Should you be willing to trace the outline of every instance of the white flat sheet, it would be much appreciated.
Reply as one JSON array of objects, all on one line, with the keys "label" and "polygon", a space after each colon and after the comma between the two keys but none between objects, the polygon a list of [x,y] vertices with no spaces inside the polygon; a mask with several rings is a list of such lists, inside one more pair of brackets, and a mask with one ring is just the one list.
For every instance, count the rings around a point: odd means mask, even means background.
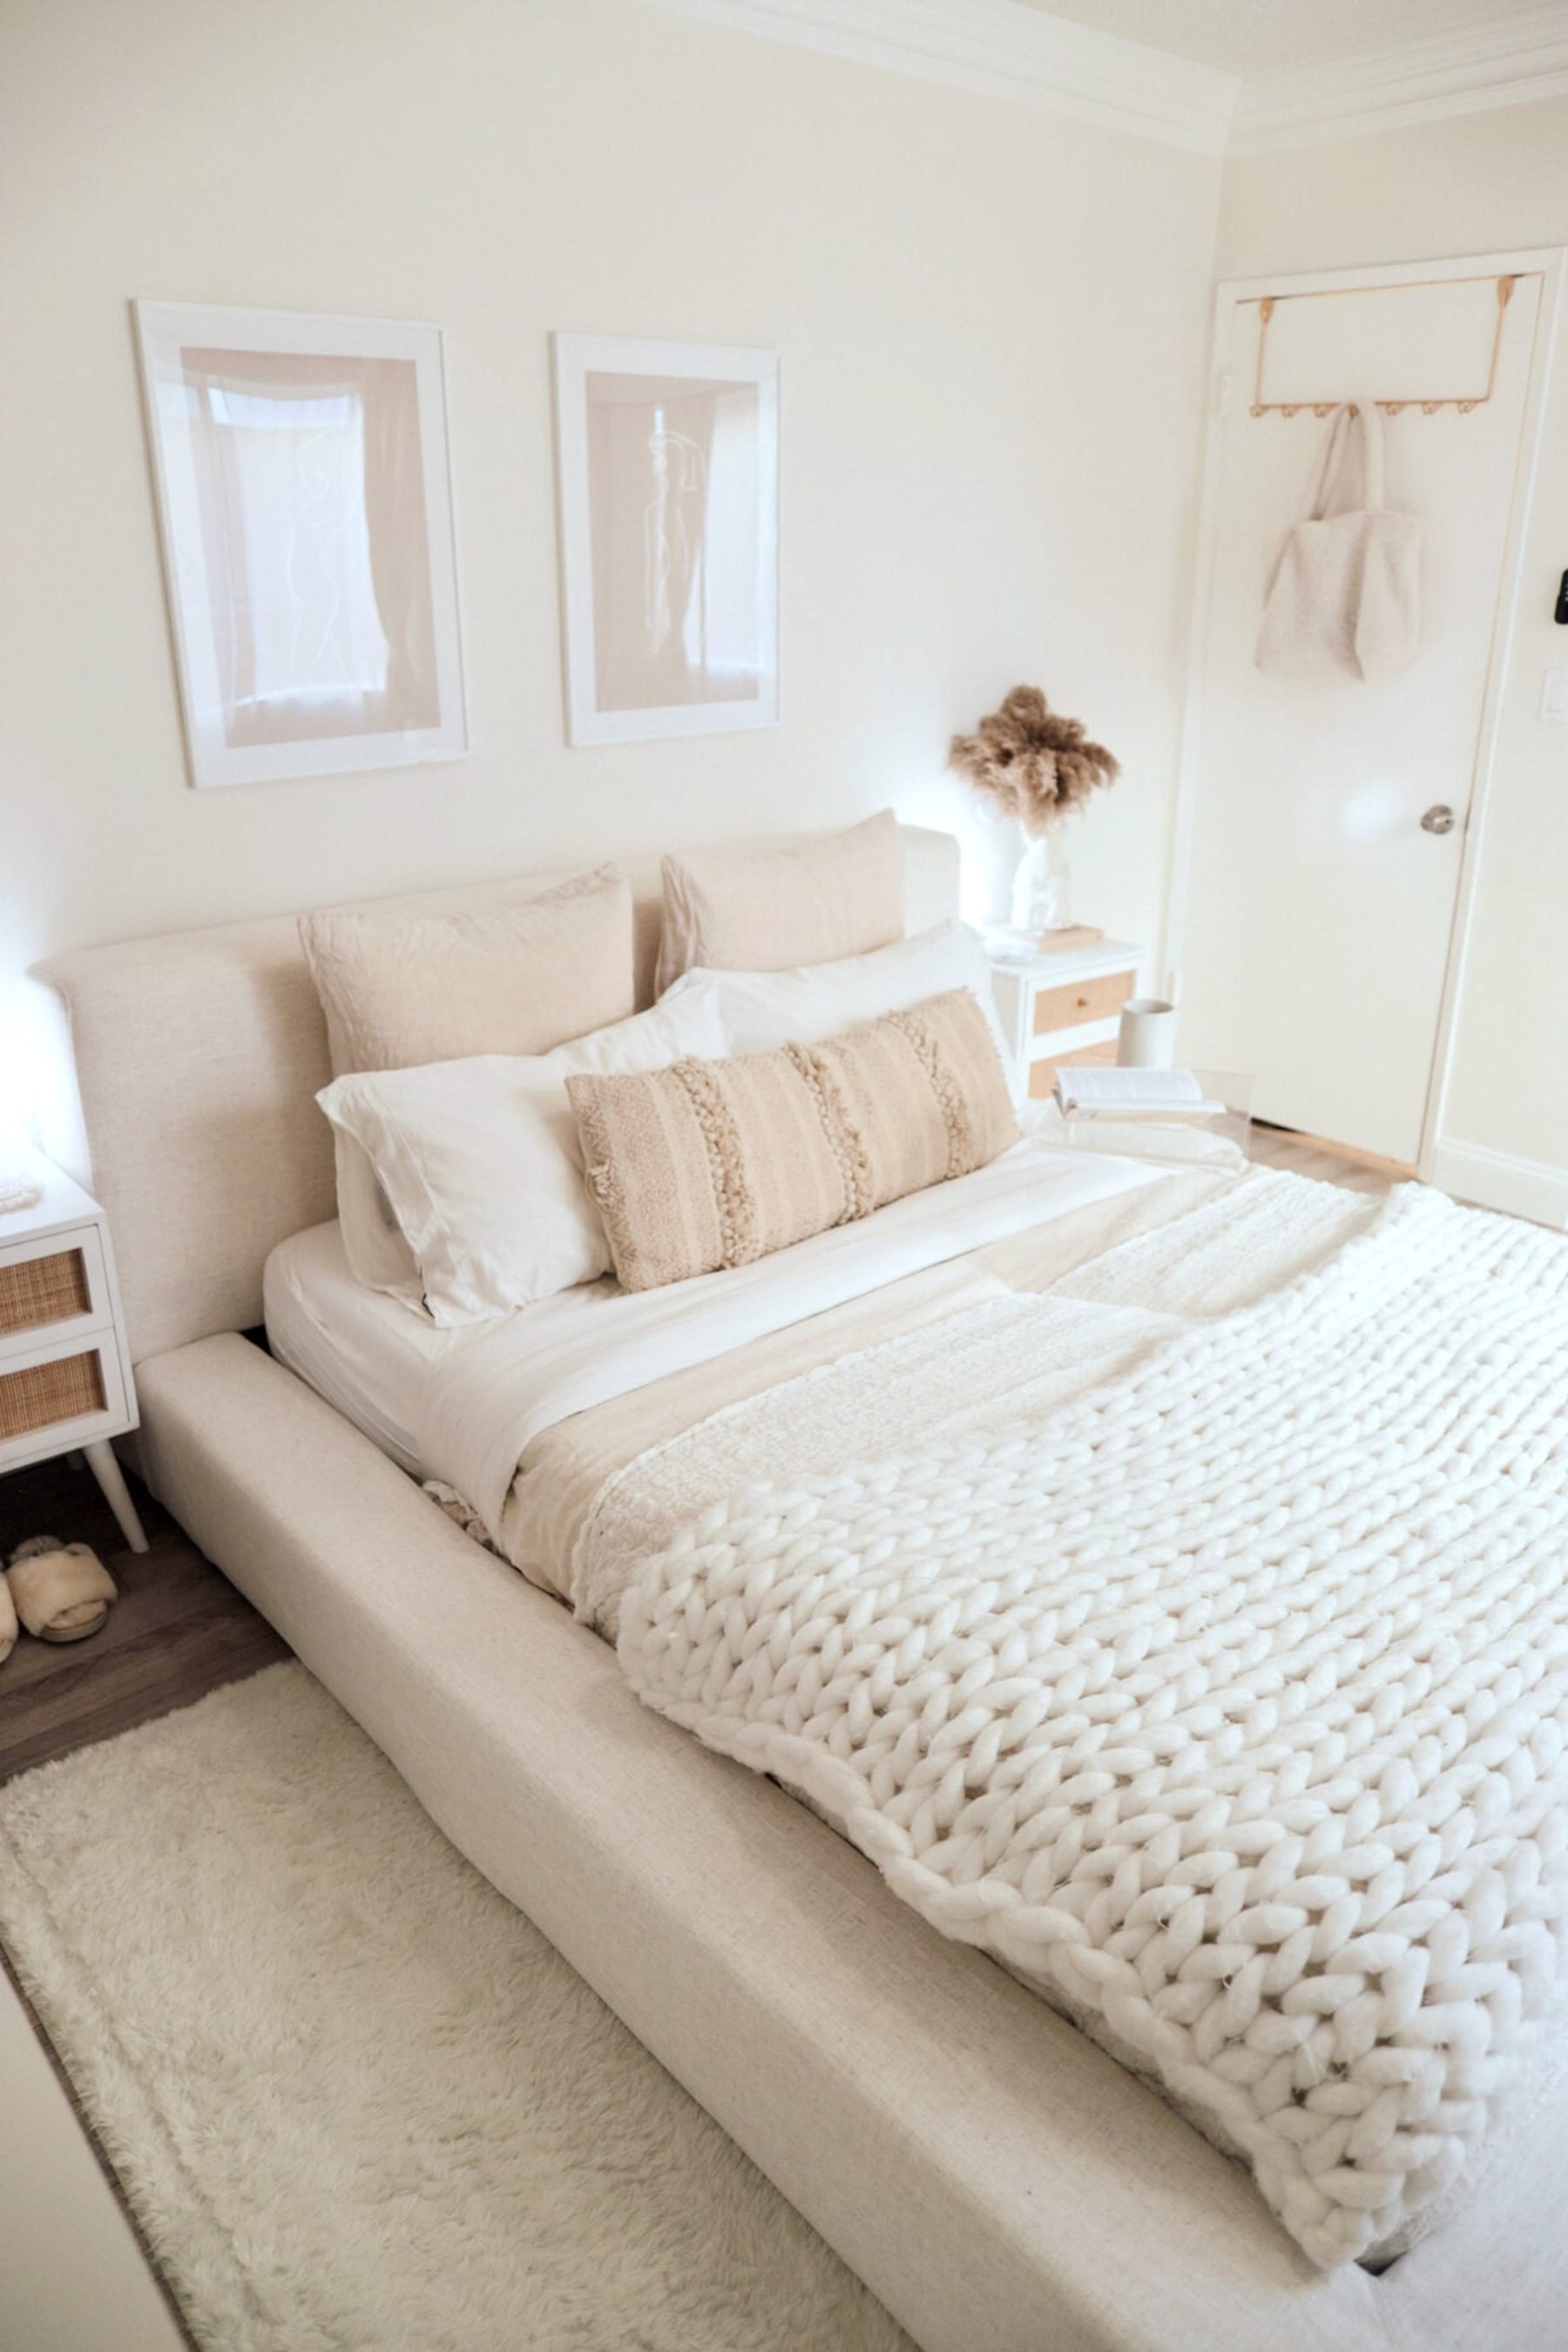
[{"label": "white flat sheet", "polygon": [[444,1480],[471,1503],[498,1543],[505,1504],[525,1446],[562,1420],[917,1272],[1159,1180],[1163,1171],[1140,1163],[1062,1150],[1031,1139],[973,1174],[940,1185],[747,1266],[645,1293],[624,1295],[610,1281],[584,1286],[481,1328],[440,1332],[397,1301],[362,1289],[349,1274],[335,1224],[313,1228],[275,1249],[265,1271],[265,1318],[273,1352],[413,1475]]}]

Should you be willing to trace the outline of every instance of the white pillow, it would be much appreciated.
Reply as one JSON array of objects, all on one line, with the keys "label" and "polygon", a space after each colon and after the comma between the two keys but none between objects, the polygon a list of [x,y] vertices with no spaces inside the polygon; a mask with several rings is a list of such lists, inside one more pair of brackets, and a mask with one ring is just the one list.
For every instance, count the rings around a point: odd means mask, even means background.
[{"label": "white pillow", "polygon": [[368,1152],[341,1127],[334,1131],[335,1184],[340,1234],[352,1275],[362,1286],[398,1295],[418,1308],[424,1293],[418,1265],[403,1234]]},{"label": "white pillow", "polygon": [[694,969],[679,978],[659,1000],[660,1009],[703,997],[719,1006],[728,1055],[772,1051],[788,1042],[819,1044],[852,1026],[963,987],[981,1004],[1010,1086],[1016,1075],[995,1012],[989,959],[980,934],[960,920],[952,919],[882,948],[816,965],[775,971]]},{"label": "white pillow", "polygon": [[690,1056],[714,1058],[726,1052],[721,1011],[713,997],[695,994],[613,1024],[538,1057],[483,1056],[339,1077],[317,1096],[336,1133],[367,1155],[416,1269],[412,1288],[394,1260],[370,1286],[405,1298],[444,1328],[488,1320],[606,1273],[612,1262],[602,1222],[584,1184],[576,1124],[564,1087],[570,1074],[638,1075]]}]

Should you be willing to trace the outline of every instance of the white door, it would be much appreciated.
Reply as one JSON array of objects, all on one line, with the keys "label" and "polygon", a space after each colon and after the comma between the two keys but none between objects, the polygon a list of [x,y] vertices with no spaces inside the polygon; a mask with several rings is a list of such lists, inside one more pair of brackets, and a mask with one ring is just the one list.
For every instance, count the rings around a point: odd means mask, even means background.
[{"label": "white door", "polygon": [[[1255,1075],[1258,1116],[1412,1164],[1420,1149],[1513,508],[1541,287],[1539,275],[1518,276],[1500,310],[1499,281],[1458,263],[1442,279],[1345,288],[1294,279],[1267,314],[1258,299],[1230,296],[1226,395],[1211,452],[1212,565],[1191,765],[1186,889],[1178,886],[1174,948],[1184,1062]],[[1384,421],[1388,505],[1420,516],[1424,529],[1422,650],[1406,672],[1373,686],[1351,677],[1310,684],[1259,672],[1254,654],[1268,583],[1330,425],[1310,404],[1368,396],[1413,402]],[[1490,399],[1424,414],[1421,400],[1482,393],[1496,358]],[[1293,415],[1254,408],[1259,399],[1306,402]]]}]

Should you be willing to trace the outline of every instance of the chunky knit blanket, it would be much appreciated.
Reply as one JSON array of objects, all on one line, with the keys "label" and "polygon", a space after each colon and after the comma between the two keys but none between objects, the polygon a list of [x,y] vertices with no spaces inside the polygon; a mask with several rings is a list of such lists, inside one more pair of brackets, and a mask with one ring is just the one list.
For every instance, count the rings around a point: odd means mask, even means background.
[{"label": "chunky knit blanket", "polygon": [[1555,1992],[1568,1882],[1568,1242],[1408,1187],[1329,1262],[1267,1298],[1157,1345],[1134,1370],[1069,1404],[839,1475],[735,1494],[640,1567],[624,1603],[619,1654],[641,1697],[720,1750],[787,1780],[829,1810],[900,1894],[944,1932],[985,1948],[1084,2021],[1249,2163],[1264,2195],[1310,2255],[1331,2265],[1385,2244],[1468,2168]]}]

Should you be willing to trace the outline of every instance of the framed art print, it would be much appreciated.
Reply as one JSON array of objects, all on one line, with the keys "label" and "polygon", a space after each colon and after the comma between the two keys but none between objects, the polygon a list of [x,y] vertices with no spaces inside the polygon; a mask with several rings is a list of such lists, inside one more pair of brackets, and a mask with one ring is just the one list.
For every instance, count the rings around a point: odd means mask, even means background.
[{"label": "framed art print", "polygon": [[467,748],[441,332],[434,326],[140,301],[135,305],[167,584],[193,783],[203,788],[397,766],[462,756]]},{"label": "framed art print", "polygon": [[569,741],[582,745],[765,727],[778,723],[778,356],[765,351],[560,334],[553,339]]}]

